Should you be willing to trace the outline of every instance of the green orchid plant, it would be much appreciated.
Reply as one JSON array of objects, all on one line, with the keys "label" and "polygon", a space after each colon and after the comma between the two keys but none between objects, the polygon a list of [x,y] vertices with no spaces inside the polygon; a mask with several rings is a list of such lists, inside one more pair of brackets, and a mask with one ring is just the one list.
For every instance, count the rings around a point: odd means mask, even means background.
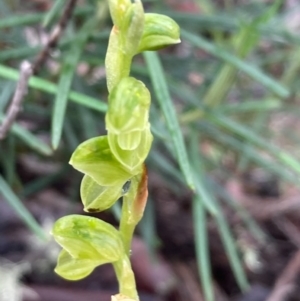
[{"label": "green orchid plant", "polygon": [[130,76],[130,68],[133,57],[143,51],[157,50],[169,45],[179,43],[179,26],[171,18],[159,14],[145,13],[141,1],[137,0],[133,3],[129,0],[109,0],[109,7],[114,26],[111,32],[105,61],[107,77],[107,85],[109,93],[108,104],[108,109],[105,119],[107,135],[93,138],[81,143],[71,157],[70,164],[76,169],[84,174],[80,190],[84,211],[93,213],[109,209],[119,198],[123,199],[120,226],[118,230],[111,225],[94,217],[77,215],[71,215],[60,218],[54,225],[52,231],[54,238],[62,247],[55,270],[57,274],[68,280],[78,280],[87,276],[98,266],[109,262],[113,265],[119,284],[119,294],[112,296],[112,301],[139,300],[134,277],[129,258],[132,238],[135,227],[142,217],[147,199],[147,172],[144,162],[149,152],[153,138],[150,130],[149,115],[149,110],[151,99],[149,91],[142,82]]}]

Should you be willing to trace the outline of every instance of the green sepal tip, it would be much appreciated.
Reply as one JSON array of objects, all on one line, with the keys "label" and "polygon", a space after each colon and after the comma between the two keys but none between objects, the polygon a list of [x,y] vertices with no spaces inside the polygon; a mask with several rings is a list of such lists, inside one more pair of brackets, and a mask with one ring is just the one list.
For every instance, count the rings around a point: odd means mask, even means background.
[{"label": "green sepal tip", "polygon": [[150,51],[157,50],[161,49],[170,45],[177,44],[181,42],[180,37],[180,29],[178,24],[171,18],[167,16],[159,14],[151,13],[145,13],[145,21],[143,34],[139,45],[137,53],[145,51]]},{"label": "green sepal tip", "polygon": [[104,186],[100,185],[89,176],[85,175],[82,180],[81,184],[80,191],[82,202],[84,206],[84,211],[89,212],[100,212],[105,210],[111,207],[122,195],[122,189],[125,182],[120,185],[108,186]]},{"label": "green sepal tip", "polygon": [[63,250],[59,256],[58,263],[55,270],[61,276],[67,279],[74,280],[80,279],[85,277],[92,272],[95,267],[102,264],[115,262],[121,259],[124,254],[124,249],[120,233],[111,225],[99,219],[92,217],[77,215],[70,215],[61,218],[55,222],[51,233],[58,244],[62,246]]},{"label": "green sepal tip", "polygon": [[130,178],[134,175],[139,173],[141,170],[127,170],[115,157],[110,149],[108,141],[107,136],[99,136],[88,140],[79,145],[72,155],[70,160],[70,164],[76,169],[90,176],[95,181],[100,185],[105,186],[109,186],[122,185]]}]

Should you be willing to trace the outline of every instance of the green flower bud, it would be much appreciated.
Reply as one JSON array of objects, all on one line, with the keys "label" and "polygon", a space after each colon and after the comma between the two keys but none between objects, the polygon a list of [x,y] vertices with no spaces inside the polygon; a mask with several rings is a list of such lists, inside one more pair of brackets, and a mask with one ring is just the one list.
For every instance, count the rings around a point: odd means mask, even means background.
[{"label": "green flower bud", "polygon": [[124,15],[128,8],[132,5],[131,0],[109,0],[108,2],[109,6],[110,14],[112,18],[113,22],[113,24],[119,27],[121,26],[124,16]]},{"label": "green flower bud", "polygon": [[178,25],[174,20],[167,16],[159,14],[149,13],[145,13],[145,21],[144,30],[138,49],[137,54],[144,51],[148,51],[161,49],[169,45],[180,43],[180,29]]},{"label": "green flower bud", "polygon": [[[117,18],[118,22],[113,21],[115,25],[112,30],[110,35],[108,48],[107,51],[105,61],[107,80],[107,85],[109,92],[119,83],[122,78],[129,76],[132,57],[136,54],[143,33],[144,23],[144,13],[142,4],[140,0],[138,0],[133,4],[117,4],[126,8],[118,18],[114,16],[113,20]],[[118,15],[119,13],[118,7],[116,8]],[[115,3],[119,1],[111,1]]]},{"label": "green flower bud", "polygon": [[82,178],[81,187],[80,191],[82,202],[84,206],[84,211],[89,212],[98,212],[103,211],[111,207],[122,195],[122,188],[125,183],[121,185],[109,186],[102,186],[95,182],[90,176],[86,175]]},{"label": "green flower bud", "polygon": [[76,169],[88,175],[100,185],[105,186],[113,186],[117,185],[121,186],[130,178],[134,175],[139,173],[141,170],[135,170],[131,169],[130,171],[126,170],[114,156],[109,146],[107,136],[99,136],[101,137],[92,138],[80,144],[74,152],[70,160],[70,164]]},{"label": "green flower bud", "polygon": [[78,215],[71,215],[60,218],[56,222],[52,230],[52,234],[57,242],[59,244],[63,247],[64,251],[61,252],[56,270],[62,277],[73,280],[81,279],[89,274],[97,266],[102,264],[115,262],[121,259],[124,254],[124,250],[122,240],[119,232],[114,227],[107,223],[96,218]]},{"label": "green flower bud", "polygon": [[117,138],[117,141],[121,149],[126,150],[135,150],[139,145],[141,141],[142,137],[141,138],[143,131],[131,131],[131,132],[119,134]]},{"label": "green flower bud", "polygon": [[55,269],[55,272],[62,277],[69,280],[78,280],[84,278],[90,274],[97,266],[101,265],[101,261],[94,260],[90,259],[77,259],[72,257],[69,253],[64,250],[62,250],[59,255],[57,265]]},{"label": "green flower bud", "polygon": [[139,81],[132,77],[125,77],[120,82],[112,91],[109,98],[109,107],[106,116],[106,126],[109,133],[117,134],[134,131],[143,131],[148,122],[149,108],[151,100],[149,91],[141,81]]},{"label": "green flower bud", "polygon": [[135,3],[130,6],[127,10],[120,28],[122,42],[120,46],[122,47],[126,54],[132,57],[136,53],[142,37],[144,29],[144,13],[143,6],[140,0],[136,0]]},{"label": "green flower bud", "polygon": [[[123,134],[116,135],[109,132],[108,137],[109,143],[111,150],[114,155],[119,161],[123,165],[129,170],[135,170],[140,167],[146,158],[149,152],[152,143],[153,137],[150,130],[150,124],[148,123],[146,128],[138,134],[139,140],[139,144],[136,148],[132,150],[130,146],[128,150],[121,148],[121,145],[124,146],[122,139]],[[135,130],[134,132],[125,134],[125,139],[128,141],[134,141],[137,134]],[[131,134],[135,137],[129,138]]]},{"label": "green flower bud", "polygon": [[115,27],[113,27],[110,35],[108,47],[105,59],[106,74],[107,78],[107,83],[108,91],[111,92],[114,87],[119,83],[122,78],[129,76],[130,71],[130,67],[132,60],[132,56],[130,55],[128,56],[123,50],[121,46],[121,34],[119,30]]}]

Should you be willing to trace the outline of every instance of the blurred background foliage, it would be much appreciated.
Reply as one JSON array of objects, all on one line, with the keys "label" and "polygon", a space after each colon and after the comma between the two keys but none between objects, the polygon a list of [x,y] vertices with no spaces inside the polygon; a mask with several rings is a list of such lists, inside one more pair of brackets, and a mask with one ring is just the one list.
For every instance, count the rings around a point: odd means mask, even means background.
[{"label": "blurred background foliage", "polygon": [[[235,278],[242,292],[249,286],[245,270],[247,254],[253,249],[241,246],[226,209],[239,219],[239,226],[249,233],[257,245],[268,244],[270,237],[261,224],[251,216],[249,206],[245,208],[233,186],[237,183],[250,195],[255,191],[261,196],[277,197],[299,187],[300,166],[299,159],[299,103],[300,5],[298,1],[186,0],[143,0],[145,11],[165,14],[175,19],[182,29],[181,44],[156,53],[146,53],[135,57],[131,75],[144,81],[152,93],[151,128],[155,138],[147,164],[150,177],[150,193],[148,206],[139,230],[152,254],[165,240],[157,237],[156,220],[161,214],[159,204],[155,201],[157,182],[174,196],[173,202],[188,197],[188,210],[193,217],[194,239],[198,269],[206,301],[214,300],[210,250],[209,246],[214,239],[207,230],[211,222],[218,231]],[[36,215],[26,204],[26,200],[36,200],[36,195],[53,188],[64,199],[66,207],[79,204],[79,186],[82,176],[68,165],[69,158],[78,144],[89,138],[105,133],[104,122],[107,95],[104,62],[111,22],[105,2],[93,0],[77,1],[74,13],[58,43],[37,75],[30,78],[28,93],[24,100],[21,111],[6,138],[0,142],[0,193],[35,234],[42,238],[48,235],[41,225],[43,218]],[[0,0],[0,122],[4,119],[5,113],[16,87],[20,63],[24,60],[32,61],[42,49],[46,39],[60,17],[65,1],[16,1]],[[116,205],[112,213],[118,218],[119,209]]]}]

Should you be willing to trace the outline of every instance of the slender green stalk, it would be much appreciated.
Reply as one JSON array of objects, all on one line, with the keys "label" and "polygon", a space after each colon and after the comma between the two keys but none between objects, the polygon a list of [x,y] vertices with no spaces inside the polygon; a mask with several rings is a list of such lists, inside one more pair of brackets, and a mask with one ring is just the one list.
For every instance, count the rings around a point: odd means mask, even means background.
[{"label": "slender green stalk", "polygon": [[179,163],[182,171],[190,188],[193,190],[195,189],[194,179],[191,170],[190,164],[188,158],[183,136],[181,131],[174,107],[172,103],[170,94],[165,77],[159,57],[154,53],[150,52],[146,52],[144,55],[145,60],[149,69],[150,75],[154,88],[156,95],[163,112],[166,119],[168,128],[172,138],[174,144],[177,157]]},{"label": "slender green stalk", "polygon": [[128,256],[125,256],[118,261],[113,263],[114,270],[118,279],[119,287],[120,294],[127,296],[135,300],[139,300],[136,288],[135,279],[131,266],[130,261]]},{"label": "slender green stalk", "polygon": [[120,232],[121,232],[124,245],[124,248],[127,255],[130,256],[131,250],[131,244],[133,236],[134,231],[136,226],[136,223],[130,220],[130,216],[128,213],[130,209],[129,208],[127,200],[123,200],[122,213],[120,221]]}]

